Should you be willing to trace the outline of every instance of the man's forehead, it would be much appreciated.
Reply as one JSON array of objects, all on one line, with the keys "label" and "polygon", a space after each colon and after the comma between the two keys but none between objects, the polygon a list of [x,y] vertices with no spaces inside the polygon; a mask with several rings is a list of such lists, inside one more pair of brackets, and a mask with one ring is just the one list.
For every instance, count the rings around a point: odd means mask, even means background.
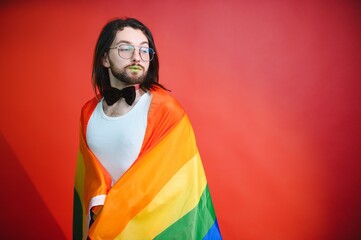
[{"label": "man's forehead", "polygon": [[148,40],[144,33],[141,30],[132,28],[130,27],[126,27],[123,29],[118,31],[114,42],[116,43],[127,42],[135,44],[141,44],[148,43]]}]

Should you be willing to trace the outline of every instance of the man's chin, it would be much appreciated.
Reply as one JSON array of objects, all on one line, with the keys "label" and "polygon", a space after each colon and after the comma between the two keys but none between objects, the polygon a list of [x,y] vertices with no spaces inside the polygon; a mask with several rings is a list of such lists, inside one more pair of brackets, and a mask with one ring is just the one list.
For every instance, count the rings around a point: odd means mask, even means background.
[{"label": "man's chin", "polygon": [[122,77],[124,78],[117,79],[123,83],[130,85],[135,84],[139,84],[143,83],[144,79],[144,77],[138,78],[140,77],[135,78],[131,77],[124,77],[126,78]]},{"label": "man's chin", "polygon": [[119,81],[125,84],[130,85],[138,84],[142,83],[145,79],[146,76],[143,72],[143,74],[136,73],[135,75],[134,73],[132,74],[126,71],[119,72],[113,71],[111,68],[111,71],[114,77]]}]

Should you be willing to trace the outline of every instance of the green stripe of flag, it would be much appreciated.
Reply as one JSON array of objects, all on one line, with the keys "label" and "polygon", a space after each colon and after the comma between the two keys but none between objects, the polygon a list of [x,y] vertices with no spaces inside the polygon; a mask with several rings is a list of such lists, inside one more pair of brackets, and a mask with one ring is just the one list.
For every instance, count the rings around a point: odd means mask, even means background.
[{"label": "green stripe of flag", "polygon": [[162,232],[155,239],[159,240],[164,239],[201,239],[206,235],[209,230],[213,225],[215,220],[215,214],[214,209],[209,190],[208,185],[207,185],[201,196],[200,200],[197,206],[184,216]]},{"label": "green stripe of flag", "polygon": [[80,240],[82,239],[83,231],[82,233],[83,227],[83,216],[82,207],[78,192],[77,192],[75,188],[74,189],[74,200],[73,205],[74,203],[73,210],[73,240]]}]

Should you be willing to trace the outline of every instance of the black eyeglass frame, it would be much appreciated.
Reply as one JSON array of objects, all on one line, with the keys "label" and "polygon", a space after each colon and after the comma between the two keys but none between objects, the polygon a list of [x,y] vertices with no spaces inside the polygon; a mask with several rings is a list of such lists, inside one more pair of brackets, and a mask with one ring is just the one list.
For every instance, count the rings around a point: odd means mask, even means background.
[{"label": "black eyeglass frame", "polygon": [[[117,49],[119,57],[123,58],[124,59],[128,59],[132,58],[137,47],[139,50],[139,55],[142,60],[146,62],[149,62],[153,60],[154,58],[155,53],[154,49],[147,47],[141,46],[137,46],[130,44],[120,44],[120,45],[113,47],[109,47],[109,49]],[[131,46],[133,48],[132,53],[132,54],[129,58],[121,56],[120,52],[120,48],[123,46]],[[142,49],[145,49],[145,53],[146,51],[149,55],[149,59],[143,59],[141,52]]]}]

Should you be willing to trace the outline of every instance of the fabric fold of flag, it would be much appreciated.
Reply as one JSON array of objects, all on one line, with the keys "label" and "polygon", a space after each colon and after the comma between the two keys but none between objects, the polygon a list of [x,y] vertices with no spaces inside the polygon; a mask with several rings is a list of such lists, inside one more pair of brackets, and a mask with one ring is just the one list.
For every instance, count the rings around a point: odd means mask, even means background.
[{"label": "fabric fold of flag", "polygon": [[[202,163],[197,147],[192,127],[189,120],[182,107],[165,91],[159,88],[151,89],[152,101],[148,116],[148,124],[141,152],[138,158],[130,168],[112,187],[109,175],[87,146],[85,139],[86,125],[97,102],[96,98],[88,103],[82,109],[80,132],[81,132],[75,184],[74,203],[73,238],[82,239],[138,239],[221,239],[221,236]],[[103,201],[99,201],[93,205],[93,199],[99,196],[104,196]],[[89,216],[92,211],[94,217]],[[91,220],[92,226],[88,228]]]}]

